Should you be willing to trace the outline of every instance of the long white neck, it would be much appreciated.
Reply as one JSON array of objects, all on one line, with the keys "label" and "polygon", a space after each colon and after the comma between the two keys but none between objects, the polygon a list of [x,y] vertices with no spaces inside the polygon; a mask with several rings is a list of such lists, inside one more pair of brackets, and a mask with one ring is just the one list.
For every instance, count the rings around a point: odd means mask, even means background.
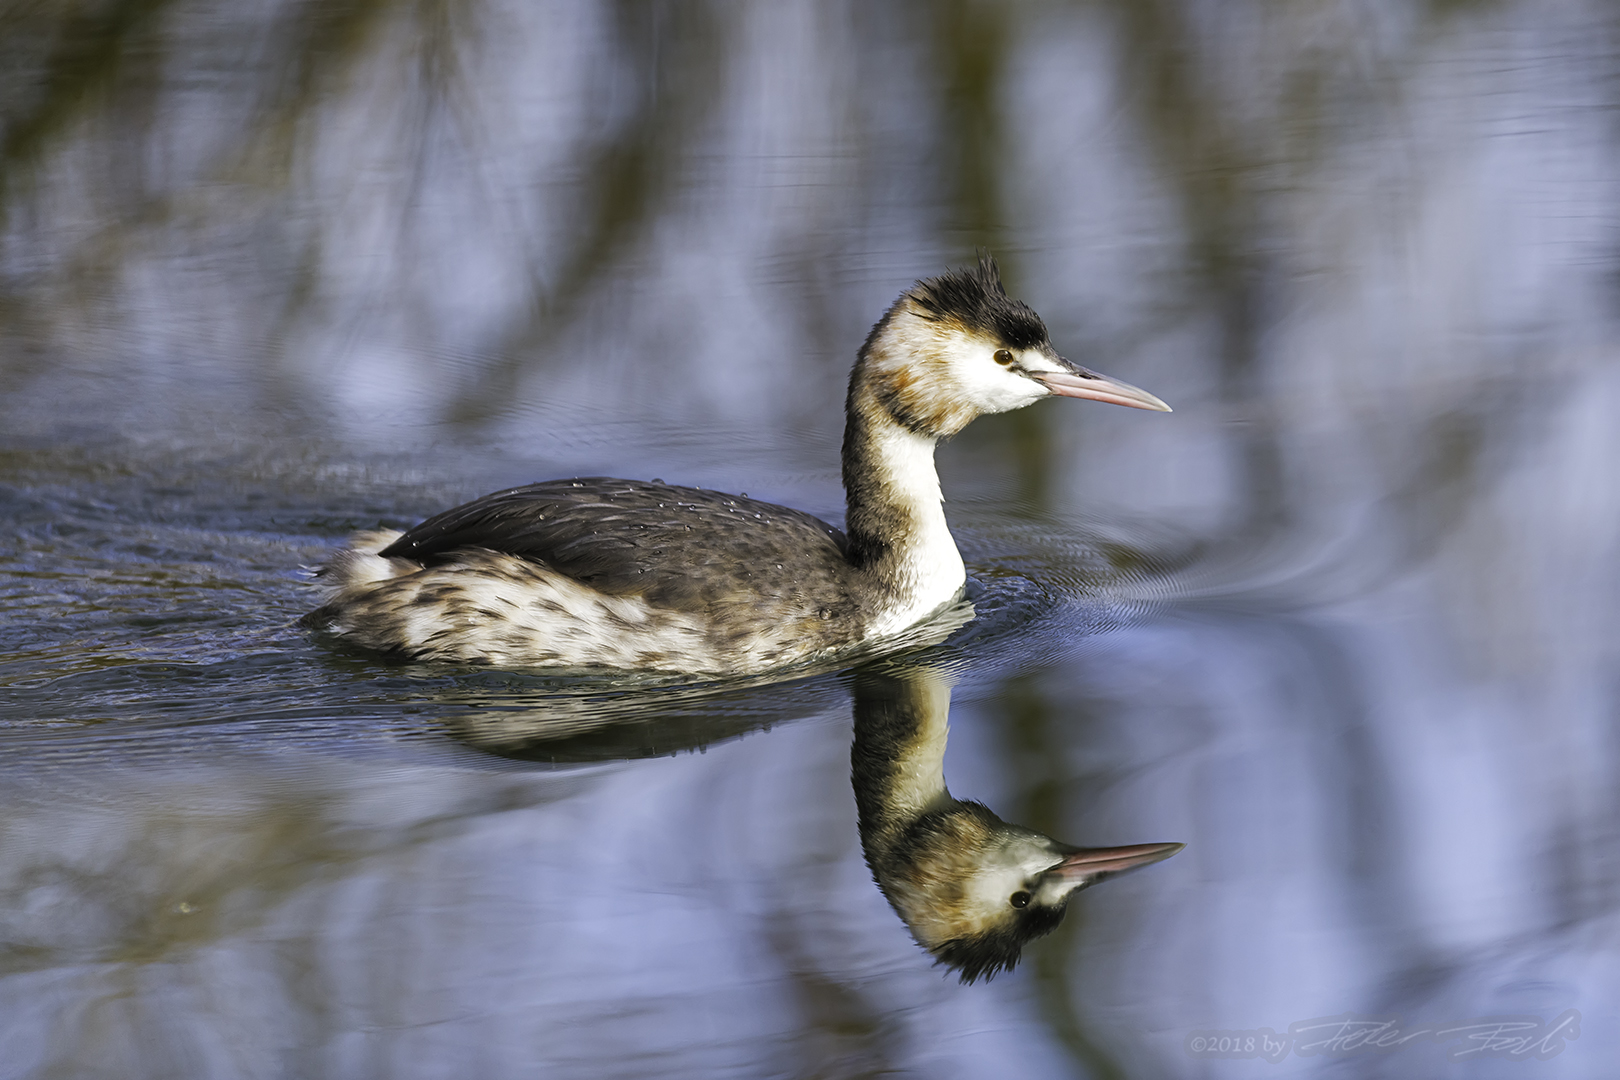
[{"label": "long white neck", "polygon": [[951,687],[948,678],[925,667],[868,670],[857,673],[855,685],[855,743],[852,753],[853,778],[863,840],[875,870],[888,867],[893,846],[912,824],[927,813],[954,805],[944,778],[943,764],[946,748]]},{"label": "long white neck", "polygon": [[965,568],[943,513],[943,498],[934,461],[936,438],[910,430],[891,418],[869,387],[857,386],[852,392],[844,445],[844,475],[847,503],[846,525],[855,562],[878,579],[889,597],[867,631],[872,637],[889,634],[912,624],[954,599],[965,583]]}]

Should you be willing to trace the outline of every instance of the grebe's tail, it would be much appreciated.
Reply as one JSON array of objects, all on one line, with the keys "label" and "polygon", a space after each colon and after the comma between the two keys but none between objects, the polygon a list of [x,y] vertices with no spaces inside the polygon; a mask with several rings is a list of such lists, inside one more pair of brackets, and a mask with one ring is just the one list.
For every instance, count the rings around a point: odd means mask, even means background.
[{"label": "grebe's tail", "polygon": [[347,545],[338,551],[323,565],[313,572],[314,583],[324,594],[327,601],[336,599],[349,590],[366,588],[388,580],[422,570],[421,564],[402,558],[383,558],[378,554],[403,534],[395,530],[376,530],[356,533],[350,537]]}]

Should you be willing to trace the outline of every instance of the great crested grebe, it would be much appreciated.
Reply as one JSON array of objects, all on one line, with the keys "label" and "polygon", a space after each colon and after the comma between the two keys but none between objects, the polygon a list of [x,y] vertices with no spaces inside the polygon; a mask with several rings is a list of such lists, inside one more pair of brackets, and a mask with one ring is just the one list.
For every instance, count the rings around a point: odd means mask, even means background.
[{"label": "great crested grebe", "polygon": [[360,647],[413,659],[502,665],[745,674],[821,657],[892,637],[954,601],[966,583],[963,562],[948,529],[933,457],[935,444],[983,414],[1010,411],[1056,395],[1162,411],[1170,408],[1153,395],[1075,365],[1056,354],[1040,316],[1004,292],[994,260],[985,254],[976,266],[917,282],[887,310],[860,348],[849,382],[841,466],[848,507],[844,531],[800,511],[741,497],[656,482],[594,478],[542,482],[492,494],[434,516],[406,532],[359,533],[315,574],[325,602],[304,621]]},{"label": "great crested grebe", "polygon": [[983,804],[954,799],[947,788],[943,771],[950,697],[949,680],[922,665],[878,665],[856,671],[852,773],[862,847],[876,883],[916,940],[942,964],[957,971],[965,983],[1015,967],[1024,944],[1058,927],[1074,894],[1109,877],[1168,858],[1184,848],[1179,842],[1085,849],[1068,846],[1031,829],[1005,822]]}]

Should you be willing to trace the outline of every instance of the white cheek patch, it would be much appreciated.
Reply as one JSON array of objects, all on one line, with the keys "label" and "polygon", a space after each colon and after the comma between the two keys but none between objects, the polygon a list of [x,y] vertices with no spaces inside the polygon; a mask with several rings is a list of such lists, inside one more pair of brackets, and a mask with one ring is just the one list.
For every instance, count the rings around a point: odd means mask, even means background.
[{"label": "white cheek patch", "polygon": [[[994,354],[999,346],[989,339],[953,336],[944,340],[937,349],[956,391],[969,401],[980,413],[999,413],[1022,408],[1051,395],[1045,386],[994,361]],[[1018,361],[1038,370],[1051,366],[1043,359],[1027,349],[1019,354]]]},{"label": "white cheek patch", "polygon": [[979,872],[970,879],[965,890],[965,908],[982,929],[1005,915],[1005,909],[1010,908],[1010,896],[1025,887],[1025,875],[1014,868],[996,867]]},{"label": "white cheek patch", "polygon": [[1030,880],[1060,861],[1059,857],[1043,847],[1014,839],[988,858],[983,866],[968,880],[964,891],[965,911],[982,924],[987,926],[996,919],[1004,916],[1013,893],[1030,888]]}]

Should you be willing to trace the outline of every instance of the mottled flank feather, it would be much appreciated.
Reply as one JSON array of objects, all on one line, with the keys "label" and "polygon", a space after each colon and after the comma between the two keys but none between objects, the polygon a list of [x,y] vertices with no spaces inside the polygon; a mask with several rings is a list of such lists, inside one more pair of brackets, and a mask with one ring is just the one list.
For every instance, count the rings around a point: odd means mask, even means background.
[{"label": "mottled flank feather", "polygon": [[841,532],[811,516],[749,499],[669,485],[594,478],[531,485],[487,496],[424,522],[407,533],[373,532],[358,535],[316,574],[325,602],[306,621],[363,648],[413,659],[518,666],[673,670],[691,673],[752,672],[816,658],[860,639],[865,614],[851,600]]}]

